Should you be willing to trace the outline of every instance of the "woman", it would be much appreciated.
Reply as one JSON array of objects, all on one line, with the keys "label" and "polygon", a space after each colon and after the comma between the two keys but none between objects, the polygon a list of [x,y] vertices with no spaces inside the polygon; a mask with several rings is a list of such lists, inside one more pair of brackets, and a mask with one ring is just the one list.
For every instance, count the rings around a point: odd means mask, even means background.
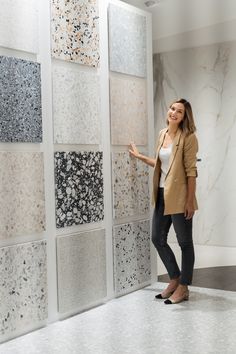
[{"label": "woman", "polygon": [[[195,134],[196,128],[194,122],[192,110],[190,103],[184,99],[180,99],[175,101],[171,104],[167,113],[167,128],[160,131],[157,146],[156,160],[140,154],[134,143],[131,143],[129,152],[132,156],[141,160],[154,168],[153,185],[153,199],[155,207],[153,216],[152,231],[152,241],[158,252],[160,257],[164,264],[170,277],[170,281],[167,287],[162,293],[155,296],[158,299],[166,299],[164,304],[175,304],[189,299],[189,293],[188,286],[192,281],[194,261],[194,250],[192,236],[192,220],[194,213],[197,208],[197,203],[195,195],[197,171],[196,166],[196,156],[198,149],[198,142]],[[172,223],[182,252],[182,259],[181,272],[178,266],[173,252],[167,243],[167,238],[170,227]]]}]

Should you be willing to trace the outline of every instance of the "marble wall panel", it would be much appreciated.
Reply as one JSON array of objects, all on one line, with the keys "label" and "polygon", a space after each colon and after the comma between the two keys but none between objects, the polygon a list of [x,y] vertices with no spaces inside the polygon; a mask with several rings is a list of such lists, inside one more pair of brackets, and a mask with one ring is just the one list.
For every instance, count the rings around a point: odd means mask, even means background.
[{"label": "marble wall panel", "polygon": [[21,331],[26,327],[37,325],[41,321],[47,318],[47,279],[46,256],[46,241],[38,241],[1,248],[0,249],[0,277],[1,281],[0,294],[0,335],[8,334],[16,330]]},{"label": "marble wall panel", "polygon": [[136,287],[140,286],[151,279],[150,247],[150,223],[148,219],[143,221],[136,221],[134,222],[116,226],[113,229],[113,238],[114,260],[114,268],[115,290],[116,294],[120,295],[125,292],[131,291]]},{"label": "marble wall panel", "polygon": [[45,228],[45,208],[44,185],[44,177],[43,154],[38,152],[0,152],[0,209],[0,238],[7,238],[24,235],[37,232],[42,232]]},{"label": "marble wall panel", "polygon": [[38,19],[37,0],[0,0],[1,15],[0,28],[0,46],[34,53],[38,53]]},{"label": "marble wall panel", "polygon": [[53,69],[53,103],[54,125],[54,143],[73,144],[100,144],[100,93],[99,78],[96,74],[88,72],[83,72],[55,65]]},{"label": "marble wall panel", "polygon": [[103,159],[102,152],[55,152],[55,183],[56,205],[56,224],[57,228],[81,224],[101,221],[104,216],[103,187]]},{"label": "marble wall panel", "polygon": [[109,5],[109,39],[110,61],[110,70],[131,75],[142,77],[146,76],[146,17],[112,4]]},{"label": "marble wall panel", "polygon": [[147,115],[146,80],[138,78],[134,78],[114,75],[110,79],[110,99],[111,121],[111,134],[112,144],[117,145],[127,145],[133,140],[137,145],[147,145]]},{"label": "marble wall panel", "polygon": [[236,42],[228,42],[221,44],[217,44],[190,49],[186,49],[155,55],[154,60],[154,75],[157,88],[155,98],[156,131],[163,127],[168,104],[177,97],[185,97],[192,103],[197,129],[197,134],[199,142],[199,150],[198,157],[202,159],[198,164],[197,195],[199,203],[199,210],[195,216],[194,239],[196,243],[203,245],[236,246],[235,232],[236,226],[234,211],[236,203],[236,179],[232,177],[236,171],[234,164],[236,148],[236,117],[235,94],[236,70],[235,66],[236,56]]},{"label": "marble wall panel", "polygon": [[149,167],[139,160],[132,158],[128,152],[117,152],[112,154],[112,170],[113,174],[112,178],[113,182],[113,214],[115,218],[137,215],[142,215],[149,212],[150,197],[149,194]]},{"label": "marble wall panel", "polygon": [[57,253],[58,275],[58,287],[59,309],[61,313],[75,310],[88,306],[93,303],[97,302],[106,297],[106,257],[105,234],[105,230],[94,230],[73,235],[58,237],[57,240]]},{"label": "marble wall panel", "polygon": [[40,64],[33,62],[11,57],[0,56],[0,137],[0,141],[5,142],[42,142],[42,123],[41,100],[41,87]]},{"label": "marble wall panel", "polygon": [[99,50],[99,18],[97,0],[79,0],[81,1],[73,0],[69,1],[63,0],[51,0],[51,19],[52,47],[52,56],[59,59],[70,61],[79,62],[77,63],[98,67],[100,57]]}]

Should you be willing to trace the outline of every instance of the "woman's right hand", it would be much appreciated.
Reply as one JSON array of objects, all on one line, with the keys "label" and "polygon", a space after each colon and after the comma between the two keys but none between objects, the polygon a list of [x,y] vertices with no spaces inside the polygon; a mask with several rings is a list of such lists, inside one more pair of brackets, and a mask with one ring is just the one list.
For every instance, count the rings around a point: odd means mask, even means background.
[{"label": "woman's right hand", "polygon": [[132,141],[129,146],[129,151],[130,155],[136,158],[138,158],[140,154],[136,146]]}]

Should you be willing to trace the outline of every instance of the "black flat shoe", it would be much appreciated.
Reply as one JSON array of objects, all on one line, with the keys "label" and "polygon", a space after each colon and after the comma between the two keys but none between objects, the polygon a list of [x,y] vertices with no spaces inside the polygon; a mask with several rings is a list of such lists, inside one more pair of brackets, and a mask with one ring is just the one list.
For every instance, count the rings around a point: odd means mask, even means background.
[{"label": "black flat shoe", "polygon": [[172,295],[174,291],[173,292],[167,293],[166,296],[162,297],[164,296],[161,294],[162,293],[155,295],[155,299],[163,299],[161,300],[167,299]]},{"label": "black flat shoe", "polygon": [[184,301],[188,301],[189,299],[189,291],[188,291],[181,296],[181,297],[174,301],[175,300],[171,300],[171,298],[168,299],[163,302],[168,305],[171,304],[176,304],[180,303]]}]

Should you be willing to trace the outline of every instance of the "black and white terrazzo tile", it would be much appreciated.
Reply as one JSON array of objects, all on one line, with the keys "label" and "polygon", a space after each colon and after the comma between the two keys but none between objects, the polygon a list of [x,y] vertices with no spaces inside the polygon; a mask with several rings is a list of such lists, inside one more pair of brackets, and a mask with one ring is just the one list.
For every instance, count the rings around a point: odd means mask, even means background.
[{"label": "black and white terrazzo tile", "polygon": [[24,60],[11,57],[0,56],[0,142],[42,142],[42,123],[41,100],[41,88],[40,65],[39,63]]},{"label": "black and white terrazzo tile", "polygon": [[145,220],[143,221],[136,221],[134,222],[116,226],[113,229],[113,240],[114,262],[115,291],[117,295],[131,291],[143,283],[148,282],[151,278],[150,244],[150,220]]},{"label": "black and white terrazzo tile", "polygon": [[103,188],[103,174],[102,170],[103,166],[103,156],[102,152],[55,152],[55,177],[56,215],[56,224],[57,228],[87,223],[103,221],[104,213]]}]

